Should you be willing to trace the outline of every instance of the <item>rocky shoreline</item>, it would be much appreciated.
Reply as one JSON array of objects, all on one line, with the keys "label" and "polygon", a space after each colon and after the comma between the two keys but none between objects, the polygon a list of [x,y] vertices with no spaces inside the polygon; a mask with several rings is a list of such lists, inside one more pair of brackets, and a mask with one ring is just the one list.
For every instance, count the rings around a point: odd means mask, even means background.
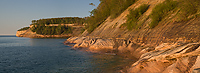
[{"label": "rocky shoreline", "polygon": [[[123,56],[129,58],[135,57],[139,60],[122,72],[135,73],[162,73],[160,72],[167,73],[195,73],[200,72],[200,36],[199,38],[200,32],[200,11],[198,7],[194,9],[195,14],[190,14],[187,16],[182,16],[185,11],[183,7],[188,3],[183,1],[175,0],[136,0],[134,4],[131,5],[125,10],[121,13],[115,18],[113,18],[110,16],[106,17],[106,19],[95,21],[96,23],[92,23],[90,24],[86,23],[86,30],[81,30],[81,28],[77,28],[73,29],[73,33],[66,35],[67,37],[74,36],[81,36],[79,37],[72,37],[67,39],[64,43],[67,45],[73,46],[75,48],[81,48],[87,51],[98,53],[100,52],[105,53],[109,53]],[[148,5],[148,9],[144,13],[140,14],[135,14],[138,16],[137,21],[133,21],[135,24],[130,26],[135,26],[132,30],[128,30],[126,24],[124,27],[124,24],[131,21],[128,17],[130,14],[130,10],[135,10],[141,7],[141,5]],[[158,13],[165,12],[162,17],[156,17],[159,19],[154,25],[156,26],[152,28],[152,22],[154,23],[152,16],[158,5],[164,5],[171,1],[177,1],[178,5],[177,7],[172,4],[172,10],[162,10],[167,8],[168,8],[168,5],[163,8],[159,8],[157,9],[162,9],[155,12],[161,11]],[[65,35],[39,35],[29,29],[24,31],[17,31],[16,36],[21,37],[37,37],[41,38],[52,37],[59,37]],[[192,5],[200,2],[190,1],[187,2],[194,2],[195,3],[191,4]],[[93,26],[91,28],[93,31],[89,31],[89,26]],[[198,4],[195,6],[191,6],[192,8],[198,6]],[[185,10],[189,12],[191,10]],[[171,3],[168,4],[171,5]]]},{"label": "rocky shoreline", "polygon": [[117,38],[112,38],[104,39],[96,37],[90,38],[92,37],[71,37],[66,40],[65,43],[66,44],[74,43],[73,47],[78,48],[89,48],[86,50],[93,52],[98,52],[100,51],[119,54],[119,55],[128,54],[124,56],[134,57],[138,58],[138,61],[133,64],[126,70],[123,72],[134,73],[161,73],[159,72],[168,73],[170,72],[175,73],[193,73],[200,72],[200,47],[200,43],[196,42],[198,43],[165,43],[161,44],[158,46],[153,47],[149,45],[142,44],[136,43],[130,40],[128,40]]}]

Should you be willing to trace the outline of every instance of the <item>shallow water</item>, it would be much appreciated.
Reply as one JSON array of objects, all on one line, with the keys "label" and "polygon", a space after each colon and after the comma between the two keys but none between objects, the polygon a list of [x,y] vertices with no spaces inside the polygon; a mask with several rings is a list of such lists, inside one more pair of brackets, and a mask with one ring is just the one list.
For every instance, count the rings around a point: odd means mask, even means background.
[{"label": "shallow water", "polygon": [[63,42],[67,39],[36,39],[24,38],[12,36],[0,36],[0,73],[20,73],[24,72],[33,73],[53,73],[57,72],[62,73],[108,73],[114,73],[118,71],[128,64],[128,63],[133,61],[134,60],[126,59],[124,58],[119,56],[106,54],[94,54],[79,50],[74,50],[69,46],[64,45]]}]

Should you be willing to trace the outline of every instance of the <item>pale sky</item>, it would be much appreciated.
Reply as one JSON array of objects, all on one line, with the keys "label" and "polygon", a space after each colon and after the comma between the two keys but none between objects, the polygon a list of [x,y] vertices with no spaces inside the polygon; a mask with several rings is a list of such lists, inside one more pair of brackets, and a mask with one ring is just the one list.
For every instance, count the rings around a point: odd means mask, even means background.
[{"label": "pale sky", "polygon": [[37,19],[45,18],[68,17],[85,17],[90,15],[89,11],[94,10],[92,9],[97,8],[88,4],[90,3],[94,3],[97,7],[99,3],[99,0],[0,0],[0,35],[8,35],[12,34],[15,35],[17,30],[23,27],[29,26],[32,20]]}]

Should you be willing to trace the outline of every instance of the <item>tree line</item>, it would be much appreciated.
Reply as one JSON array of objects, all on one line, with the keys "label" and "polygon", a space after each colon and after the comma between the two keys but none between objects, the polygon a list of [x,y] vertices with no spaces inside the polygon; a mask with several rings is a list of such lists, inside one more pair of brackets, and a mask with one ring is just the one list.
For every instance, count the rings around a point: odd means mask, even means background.
[{"label": "tree line", "polygon": [[32,25],[42,25],[47,24],[45,25],[54,24],[72,24],[83,25],[81,24],[85,23],[85,18],[73,17],[64,17],[60,18],[52,18],[42,19],[36,20],[32,20]]},{"label": "tree line", "polygon": [[54,26],[46,26],[42,25],[36,26],[34,25],[31,29],[32,31],[38,33],[36,34],[49,35],[55,35],[68,34],[72,33],[72,29],[74,28],[67,26],[62,25]]}]

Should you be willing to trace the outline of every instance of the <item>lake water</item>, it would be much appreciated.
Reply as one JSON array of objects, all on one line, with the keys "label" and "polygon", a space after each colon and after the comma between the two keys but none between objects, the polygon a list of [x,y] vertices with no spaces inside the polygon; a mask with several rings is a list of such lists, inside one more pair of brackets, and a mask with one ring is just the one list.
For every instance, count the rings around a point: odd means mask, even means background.
[{"label": "lake water", "polygon": [[67,39],[38,39],[24,38],[12,36],[0,36],[0,73],[27,73],[57,73],[55,72],[62,73],[114,73],[122,68],[122,67],[127,65],[132,60],[113,55],[99,54],[94,54],[79,50],[74,50],[69,46],[64,45],[63,42]]}]

